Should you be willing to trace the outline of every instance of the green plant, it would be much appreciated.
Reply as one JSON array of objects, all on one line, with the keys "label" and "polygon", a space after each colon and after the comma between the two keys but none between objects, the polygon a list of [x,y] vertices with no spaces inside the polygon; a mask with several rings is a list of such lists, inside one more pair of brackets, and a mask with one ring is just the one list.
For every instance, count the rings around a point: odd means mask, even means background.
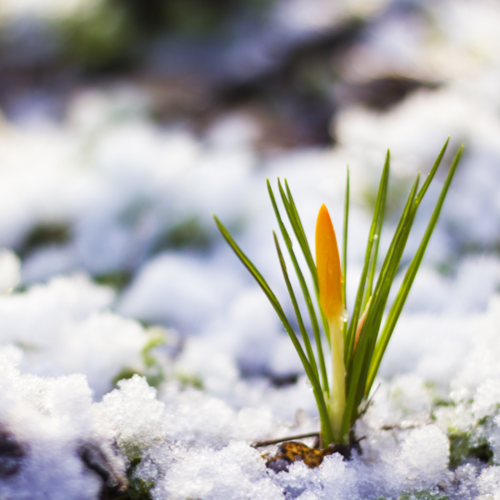
[{"label": "green plant", "polygon": [[[267,187],[280,230],[300,285],[310,319],[316,348],[315,354],[291,283],[281,246],[275,233],[274,239],[282,271],[294,310],[302,339],[302,344],[277,298],[261,274],[239,247],[219,219],[213,216],[220,231],[233,250],[254,277],[270,301],[289,335],[300,358],[312,387],[320,418],[320,431],[323,445],[348,443],[355,422],[362,412],[362,404],[368,398],[384,354],[416,275],[436,223],[463,150],[463,145],[456,153],[419,246],[409,265],[399,290],[383,321],[390,291],[401,261],[417,210],[438,168],[448,145],[447,140],[422,187],[419,189],[420,173],[415,178],[387,252],[377,273],[378,252],[386,202],[390,165],[390,152],[386,157],[377,196],[360,280],[354,306],[348,322],[345,303],[349,198],[349,172],[347,172],[341,266],[334,229],[325,205],[321,206],[316,227],[316,264],[313,258],[297,208],[287,181],[278,181],[278,189],[287,217],[311,275],[318,312],[314,305],[303,272],[298,263],[290,234],[281,216],[274,193],[267,179]],[[332,354],[332,370],[329,378],[325,361],[320,323]]]}]

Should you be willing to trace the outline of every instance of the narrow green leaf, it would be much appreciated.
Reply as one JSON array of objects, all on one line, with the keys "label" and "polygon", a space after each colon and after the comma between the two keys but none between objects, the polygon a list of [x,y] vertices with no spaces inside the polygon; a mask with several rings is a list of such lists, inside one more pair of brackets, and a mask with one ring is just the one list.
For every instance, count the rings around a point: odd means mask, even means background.
[{"label": "narrow green leaf", "polygon": [[287,180],[285,179],[286,194],[279,179],[278,180],[278,185],[282,201],[285,207],[286,212],[291,225],[307,264],[313,281],[315,296],[319,311],[324,333],[330,346],[331,338],[329,332],[328,322],[325,317],[320,306],[319,295],[319,285],[316,266],[312,256],[309,244],[306,236],[290,189]]},{"label": "narrow green leaf", "polygon": [[262,289],[268,298],[283,324],[298,354],[313,388],[313,391],[320,416],[322,431],[325,440],[330,444],[333,440],[333,435],[328,416],[324,395],[318,380],[296,335],[283,310],[278,300],[265,280],[250,260],[238,246],[220,220],[214,214],[213,217],[220,232],[238,257],[249,271]]},{"label": "narrow green leaf", "polygon": [[432,181],[446,151],[450,138],[448,137],[437,158],[423,185],[418,194],[416,200],[418,204],[419,204],[425,195],[429,186]]},{"label": "narrow green leaf", "polygon": [[[368,395],[386,348],[406,300],[439,216],[443,204],[462,153],[463,147],[459,149],[453,161],[421,242],[416,253],[411,261],[395,300],[390,309],[382,329],[381,327],[391,288],[398,270],[418,208],[442,160],[448,144],[447,139],[420,191],[418,174],[411,189],[390,244],[377,276],[377,262],[387,194],[391,155],[387,154],[381,178],[368,239],[363,268],[350,323],[344,327],[346,375],[346,404],[341,429],[341,442],[347,434],[358,417],[362,401]],[[267,181],[269,194],[281,232],[296,273],[308,311],[318,350],[316,359],[302,316],[277,236],[273,233],[280,264],[304,343],[304,348],[284,312],[283,308],[265,280],[245,254],[240,249],[221,222],[214,216],[215,221],[223,236],[263,290],[282,322],[299,356],[312,386],[320,417],[322,437],[325,445],[332,443],[333,434],[327,406],[328,381],[317,314],[305,279],[296,257],[292,240],[282,218],[269,182]],[[312,277],[316,299],[319,304],[319,294],[317,270],[298,211],[286,179],[284,189],[278,178],[279,191],[287,216],[305,259]],[[344,308],[346,297],[347,243],[349,208],[349,169],[347,169],[342,254]],[[360,317],[371,295],[371,300],[355,350],[354,342]],[[318,305],[324,332],[330,342],[328,325]]]},{"label": "narrow green leaf", "polygon": [[[346,182],[345,194],[344,199],[344,210],[343,233],[342,252],[343,294],[344,308],[347,312],[346,282],[347,270],[347,253],[348,231],[349,208],[350,186],[350,182],[349,167],[347,167]],[[347,326],[348,324],[346,320],[343,327],[344,333],[344,341],[347,335]]]},{"label": "narrow green leaf", "polygon": [[379,214],[382,208],[382,203],[385,198],[388,185],[389,172],[390,168],[390,161],[385,161],[380,183],[373,217],[367,244],[364,264],[358,287],[354,308],[351,319],[349,323],[345,345],[345,358],[346,366],[349,365],[352,354],[357,326],[361,313],[361,309],[365,293],[365,289],[370,263]]},{"label": "narrow green leaf", "polygon": [[316,378],[319,379],[319,375],[316,361],[309,338],[309,337],[304,325],[302,316],[288,274],[286,266],[277,237],[273,230],[273,235],[275,244],[279,258],[282,271],[290,297],[299,326],[299,327],[306,350],[308,359]]},{"label": "narrow green leaf", "polygon": [[272,205],[277,219],[280,230],[286,245],[302,290],[303,295],[305,300],[314,334],[318,353],[318,361],[320,369],[323,391],[329,393],[329,387],[328,378],[318,322],[316,314],[306,282],[295,255],[292,242],[287,230],[282,220],[269,180],[267,178],[267,186]]},{"label": "narrow green leaf", "polygon": [[356,420],[359,406],[364,396],[364,390],[370,364],[388,296],[404,250],[413,221],[413,213],[411,209],[414,204],[418,186],[419,175],[418,174],[409,195],[387,253],[381,268],[369,310],[355,351],[350,359],[350,363],[347,367],[346,388],[347,399],[345,412],[342,426],[343,432],[348,432],[352,423]]},{"label": "narrow green leaf", "polygon": [[[362,308],[362,312],[365,309],[372,294],[374,277],[376,269],[378,254],[385,211],[387,192],[386,190],[381,198],[381,207],[379,212],[377,215],[377,220],[375,232],[375,241],[372,253],[369,271],[368,282]],[[388,149],[386,156],[385,164],[390,164],[390,153]]]},{"label": "narrow green leaf", "polygon": [[[320,385],[316,363],[314,357],[309,339],[303,323],[301,315],[291,283],[289,279],[285,261],[275,232],[273,230],[273,235],[280,263],[282,271],[286,284],[296,315],[310,361],[312,370],[311,376],[307,375],[313,387],[314,392],[321,396],[319,399],[321,400],[318,405],[318,409],[320,413],[321,427],[324,428],[325,426],[329,427],[331,432],[331,426],[324,397],[324,393]],[[332,440],[333,438],[333,431],[332,433]]]},{"label": "narrow green leaf", "polygon": [[287,321],[283,310],[278,300],[265,280],[247,256],[246,256],[233,239],[225,227],[215,214],[212,215],[220,232],[235,253],[244,265],[249,271],[262,289],[283,323],[283,320]]},{"label": "narrow green leaf", "polygon": [[319,291],[319,287],[316,267],[314,261],[308,241],[291,192],[286,179],[285,180],[286,194],[283,188],[280,180],[278,178],[278,185],[281,198],[294,233],[298,241],[311,274],[313,281],[315,290]]},{"label": "narrow green leaf", "polygon": [[[455,156],[438,199],[424,235],[418,249],[409,266],[397,296],[390,310],[385,324],[376,347],[375,353],[371,362],[370,371],[365,393],[368,394],[371,389],[383,356],[395,327],[423,258],[424,254],[437,222],[450,185],[463,152],[463,146],[461,146]],[[418,199],[419,203],[424,195]]]}]

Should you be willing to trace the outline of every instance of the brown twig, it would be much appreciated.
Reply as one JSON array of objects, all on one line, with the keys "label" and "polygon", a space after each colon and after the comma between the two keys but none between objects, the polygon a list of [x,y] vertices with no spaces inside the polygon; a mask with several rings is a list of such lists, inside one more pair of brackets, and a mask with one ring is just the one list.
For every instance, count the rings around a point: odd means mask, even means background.
[{"label": "brown twig", "polygon": [[391,430],[409,430],[417,428],[418,426],[417,424],[413,424],[404,426],[399,424],[387,424],[380,427],[380,430],[388,431]]},{"label": "brown twig", "polygon": [[255,448],[267,446],[277,444],[282,442],[313,437],[319,437],[319,432],[310,433],[281,438],[277,439],[262,441],[257,442],[251,445],[251,446]]}]

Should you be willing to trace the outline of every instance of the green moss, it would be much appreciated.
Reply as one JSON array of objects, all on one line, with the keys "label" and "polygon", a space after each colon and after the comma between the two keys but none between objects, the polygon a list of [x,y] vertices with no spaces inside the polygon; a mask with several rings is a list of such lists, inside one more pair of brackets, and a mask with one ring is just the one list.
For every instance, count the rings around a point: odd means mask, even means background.
[{"label": "green moss", "polygon": [[143,373],[138,371],[131,368],[125,367],[112,379],[112,384],[116,387],[119,381],[124,380],[131,379],[134,375],[138,375],[145,378],[149,386],[154,387],[158,387],[165,379],[163,371],[158,370],[154,370],[150,372]]},{"label": "green moss", "polygon": [[273,0],[148,0],[97,0],[93,2],[83,2],[82,6],[70,17],[56,20],[54,24],[60,36],[67,60],[80,66],[89,71],[102,71],[125,68],[140,62],[141,55],[159,35],[178,35],[202,40],[221,33],[230,18],[237,14],[255,17],[264,13]]},{"label": "green moss", "polygon": [[141,372],[129,367],[125,367],[113,378],[112,383],[116,386],[119,381],[125,379],[129,379],[136,375],[145,376],[148,383],[151,387],[158,387],[160,383],[165,380],[165,375],[162,367],[152,352],[153,349],[157,347],[165,344],[166,340],[163,330],[153,327],[149,333],[150,335],[150,339],[143,348],[141,354],[146,369],[145,372]]},{"label": "green moss", "polygon": [[122,64],[130,59],[134,51],[134,45],[137,39],[137,33],[133,23],[125,10],[115,3],[104,0],[100,0],[91,4],[86,3],[71,17],[60,21],[57,28],[63,40],[67,58],[71,61],[76,62],[91,70],[96,70],[106,67]]},{"label": "green moss", "polygon": [[490,447],[488,442],[485,441],[480,444],[476,446],[473,446],[470,450],[470,456],[476,458],[482,462],[486,463],[488,465],[493,465],[493,452]]},{"label": "green moss", "polygon": [[154,486],[154,481],[145,481],[135,476],[135,472],[137,468],[141,461],[141,458],[134,458],[131,463],[127,471],[127,475],[129,483],[129,487],[123,500],[151,500],[151,495],[150,491]]},{"label": "green moss", "polygon": [[145,481],[135,476],[135,472],[142,459],[139,457],[130,458],[130,464],[127,470],[127,482],[128,484],[125,490],[119,488],[106,485],[105,489],[101,494],[99,498],[103,500],[153,500],[150,491],[155,485],[153,481]]},{"label": "green moss", "polygon": [[493,453],[485,437],[476,442],[472,438],[470,433],[460,432],[454,432],[449,435],[450,447],[450,468],[455,468],[461,464],[465,460],[470,458],[477,459],[489,465],[493,464]]},{"label": "green moss", "polygon": [[[397,500],[448,500],[448,497],[439,493],[435,493],[427,490],[414,490],[412,491],[403,493],[397,497]],[[375,500],[387,500],[387,497],[379,497]]]},{"label": "green moss", "polygon": [[[453,406],[453,403],[449,400],[438,397],[437,397],[433,399],[433,406],[436,407],[446,407]],[[434,421],[435,420],[435,416],[433,415],[431,415],[431,417]]]},{"label": "green moss", "polygon": [[[425,381],[423,385],[427,391],[432,400],[432,404],[433,408],[454,406],[454,404],[449,398],[445,398],[443,394],[439,389],[435,383],[430,381]],[[431,419],[435,421],[436,417],[432,411],[431,414]]]},{"label": "green moss", "polygon": [[152,368],[157,364],[157,360],[152,353],[152,350],[157,347],[165,344],[166,340],[163,330],[153,327],[154,331],[151,336],[150,340],[146,344],[142,350],[142,354],[143,360],[147,368]]},{"label": "green moss", "polygon": [[121,380],[131,379],[133,376],[137,374],[142,376],[142,374],[131,368],[126,367],[121,370],[112,380],[112,384],[117,387],[117,383]]},{"label": "green moss", "polygon": [[404,493],[398,496],[398,500],[448,500],[448,497],[439,493],[434,493],[427,490],[412,490],[414,491]]},{"label": "green moss", "polygon": [[457,266],[457,260],[452,258],[449,258],[449,259],[436,265],[436,271],[443,276],[447,277],[451,277],[455,275]]},{"label": "green moss", "polygon": [[211,238],[207,230],[196,217],[190,217],[181,222],[168,230],[158,238],[153,247],[151,253],[155,254],[168,249],[179,249],[183,248],[198,249],[206,249],[210,246]]},{"label": "green moss", "polygon": [[197,376],[195,375],[186,374],[182,373],[178,373],[177,372],[176,377],[182,384],[186,386],[190,386],[199,389],[203,389],[203,383],[201,379]]},{"label": "green moss", "polygon": [[150,490],[154,487],[154,483],[151,481],[145,481],[141,479],[137,478],[132,478],[130,481],[130,485],[127,494],[127,498],[134,500],[150,500],[151,498]]},{"label": "green moss", "polygon": [[153,353],[154,349],[165,344],[167,339],[166,338],[165,333],[161,328],[151,327],[149,330],[150,338],[142,351],[142,355],[143,361],[146,367],[146,380],[150,386],[157,387],[165,380],[165,374],[161,365]]},{"label": "green moss", "polygon": [[41,223],[32,228],[25,238],[18,251],[21,258],[22,258],[29,254],[34,250],[41,247],[51,245],[61,245],[68,242],[71,237],[71,232],[70,228],[67,224],[57,223]]},{"label": "green moss", "polygon": [[95,282],[101,285],[109,286],[114,289],[118,291],[122,290],[129,284],[131,280],[133,275],[130,271],[119,271],[112,273],[102,274],[94,278]]}]

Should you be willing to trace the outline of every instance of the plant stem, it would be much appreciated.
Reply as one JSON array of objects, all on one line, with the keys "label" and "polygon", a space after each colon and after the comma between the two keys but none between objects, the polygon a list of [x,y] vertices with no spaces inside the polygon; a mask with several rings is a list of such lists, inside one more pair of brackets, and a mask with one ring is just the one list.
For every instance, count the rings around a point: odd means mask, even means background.
[{"label": "plant stem", "polygon": [[346,403],[345,388],[344,340],[343,327],[343,322],[341,318],[334,318],[329,324],[331,338],[332,356],[332,378],[331,393],[327,405],[335,443],[340,444],[344,442],[344,438],[341,434],[341,426]]}]

